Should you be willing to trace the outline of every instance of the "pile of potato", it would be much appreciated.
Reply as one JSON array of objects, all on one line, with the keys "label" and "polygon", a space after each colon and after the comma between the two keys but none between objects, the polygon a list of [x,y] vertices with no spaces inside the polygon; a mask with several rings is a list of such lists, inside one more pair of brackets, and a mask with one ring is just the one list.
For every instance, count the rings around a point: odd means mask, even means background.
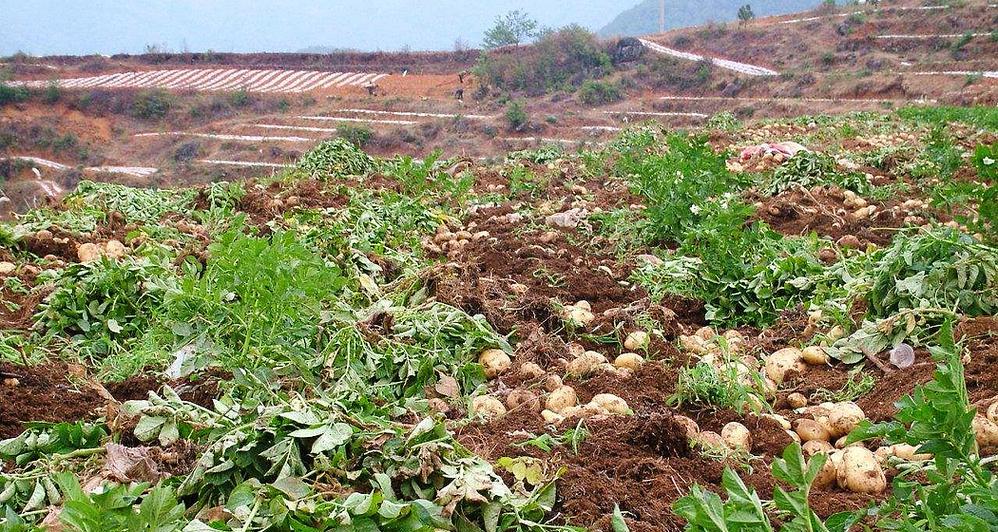
[{"label": "pile of potato", "polygon": [[471,242],[476,242],[490,238],[491,234],[487,231],[472,232],[463,228],[453,232],[445,223],[437,227],[436,233],[432,239],[427,238],[423,240],[422,244],[425,250],[431,253],[440,254],[446,253],[451,258],[456,258],[465,247]]},{"label": "pile of potato", "polygon": [[85,263],[93,262],[105,256],[111,258],[120,258],[126,255],[127,249],[119,240],[111,240],[104,244],[90,243],[80,244],[77,248],[77,255],[80,262]]}]

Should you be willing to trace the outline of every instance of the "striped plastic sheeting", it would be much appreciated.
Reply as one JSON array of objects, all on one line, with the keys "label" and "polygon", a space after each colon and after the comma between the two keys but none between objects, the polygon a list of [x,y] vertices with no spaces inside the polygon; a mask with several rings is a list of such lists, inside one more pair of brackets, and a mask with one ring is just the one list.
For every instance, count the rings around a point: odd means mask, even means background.
[{"label": "striped plastic sheeting", "polygon": [[12,82],[16,84],[29,87],[44,87],[52,83],[64,88],[145,88],[182,89],[201,91],[223,91],[246,90],[252,92],[277,93],[299,93],[339,87],[360,86],[376,82],[388,74],[286,70],[229,69],[171,69],[120,73],[80,78]]}]

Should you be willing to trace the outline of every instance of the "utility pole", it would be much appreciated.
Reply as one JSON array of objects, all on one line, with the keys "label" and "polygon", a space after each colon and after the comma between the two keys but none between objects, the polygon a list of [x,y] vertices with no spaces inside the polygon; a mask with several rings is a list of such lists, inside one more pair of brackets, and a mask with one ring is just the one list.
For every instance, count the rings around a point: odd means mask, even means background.
[{"label": "utility pole", "polygon": [[659,19],[659,28],[661,34],[665,32],[665,0],[660,0]]}]

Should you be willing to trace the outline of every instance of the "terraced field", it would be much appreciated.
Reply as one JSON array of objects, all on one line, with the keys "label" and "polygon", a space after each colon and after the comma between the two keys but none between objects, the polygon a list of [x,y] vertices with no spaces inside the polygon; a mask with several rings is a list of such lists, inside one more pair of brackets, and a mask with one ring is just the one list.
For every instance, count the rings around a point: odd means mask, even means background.
[{"label": "terraced field", "polygon": [[51,79],[19,82],[21,86],[43,88],[53,84],[59,87],[70,89],[155,88],[177,90],[216,91],[232,91],[241,90],[264,93],[300,93],[345,87],[358,87],[377,82],[388,74],[286,70],[217,69],[172,69],[146,71],[122,72],[89,77],[64,79]]}]

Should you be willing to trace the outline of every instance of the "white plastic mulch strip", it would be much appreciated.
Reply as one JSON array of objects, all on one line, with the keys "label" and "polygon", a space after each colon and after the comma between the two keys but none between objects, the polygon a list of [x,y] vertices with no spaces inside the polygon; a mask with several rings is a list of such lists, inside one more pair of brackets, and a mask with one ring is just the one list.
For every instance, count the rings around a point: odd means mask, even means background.
[{"label": "white plastic mulch strip", "polygon": [[351,109],[339,109],[334,112],[361,114],[389,115],[398,116],[420,117],[435,118],[457,118],[459,117],[471,119],[494,119],[495,115],[459,114],[432,113],[393,111],[362,109],[349,108]]},{"label": "white plastic mulch strip", "polygon": [[[869,10],[863,10],[841,13],[800,18],[780,21],[780,24],[790,24],[820,20],[830,18],[837,18],[865,14],[865,13],[878,11],[878,9],[873,9]],[[919,10],[921,11],[947,9],[951,7],[947,5],[941,6],[905,6],[879,9],[883,11],[900,11]]]},{"label": "white plastic mulch strip", "polygon": [[262,162],[242,161],[216,160],[209,159],[197,160],[197,162],[206,164],[221,165],[244,167],[280,168],[284,168],[288,166],[283,164]]},{"label": "white plastic mulch strip", "polygon": [[252,92],[297,93],[334,87],[360,86],[378,81],[388,74],[374,73],[347,73],[304,70],[217,69],[173,69],[117,73],[90,77],[46,80],[14,81],[12,85],[40,88],[53,84],[66,88],[146,88],[187,89],[201,91],[226,91],[242,89]]},{"label": "white plastic mulch strip", "polygon": [[[82,170],[89,172],[109,173],[130,175],[138,177],[147,177],[157,172],[158,168],[144,167],[110,166],[99,166],[95,167],[86,167]],[[62,171],[71,169],[72,167],[64,164],[37,157],[29,156],[14,156],[9,159],[27,161],[35,165]]]},{"label": "white plastic mulch strip", "polygon": [[336,128],[327,128],[303,126],[275,125],[276,124],[246,124],[243,126],[250,127],[294,131],[320,132],[323,133],[334,133],[339,130]]},{"label": "white plastic mulch strip", "polygon": [[582,140],[565,139],[541,137],[503,137],[498,140],[509,142],[526,142],[530,143],[535,142],[555,143],[566,144],[572,144],[585,143],[588,141]]},{"label": "white plastic mulch strip", "polygon": [[181,132],[159,132],[155,133],[142,133],[133,135],[137,137],[179,136],[186,136],[210,139],[255,142],[277,141],[280,142],[315,142],[317,139],[291,136],[262,136],[242,135],[220,134],[203,133]]},{"label": "white plastic mulch strip", "polygon": [[874,37],[877,39],[886,39],[909,40],[931,39],[944,38],[950,39],[954,38],[973,37],[979,37],[990,36],[990,33],[982,32],[971,32],[973,33],[953,34],[894,34],[878,35]]},{"label": "white plastic mulch strip", "polygon": [[639,116],[673,117],[682,117],[707,118],[709,115],[703,113],[689,112],[660,112],[638,111],[604,111],[605,114],[616,115]]},{"label": "white plastic mulch strip", "polygon": [[775,76],[779,74],[776,71],[762,67],[718,58],[711,58],[691,53],[679,51],[645,39],[639,41],[645,46],[656,52],[686,60],[693,61],[700,61],[707,59],[711,61],[716,66],[741,73],[754,76]]},{"label": "white plastic mulch strip", "polygon": [[810,103],[888,103],[907,104],[936,103],[935,99],[913,100],[900,100],[884,99],[862,98],[798,98],[776,97],[734,97],[712,96],[660,96],[659,100],[692,101],[734,101],[767,102]]},{"label": "white plastic mulch strip", "polygon": [[587,131],[608,131],[612,132],[621,131],[622,128],[615,126],[609,126],[596,125],[592,126],[581,126],[580,129]]},{"label": "white plastic mulch strip", "polygon": [[928,72],[911,72],[912,75],[929,76],[978,76],[986,78],[998,78],[998,71],[932,71]]},{"label": "white plastic mulch strip", "polygon": [[345,122],[367,123],[374,124],[399,125],[414,125],[419,123],[415,121],[401,120],[388,120],[366,119],[341,117],[323,116],[316,116],[308,115],[306,116],[296,116],[295,119],[322,121]]}]

